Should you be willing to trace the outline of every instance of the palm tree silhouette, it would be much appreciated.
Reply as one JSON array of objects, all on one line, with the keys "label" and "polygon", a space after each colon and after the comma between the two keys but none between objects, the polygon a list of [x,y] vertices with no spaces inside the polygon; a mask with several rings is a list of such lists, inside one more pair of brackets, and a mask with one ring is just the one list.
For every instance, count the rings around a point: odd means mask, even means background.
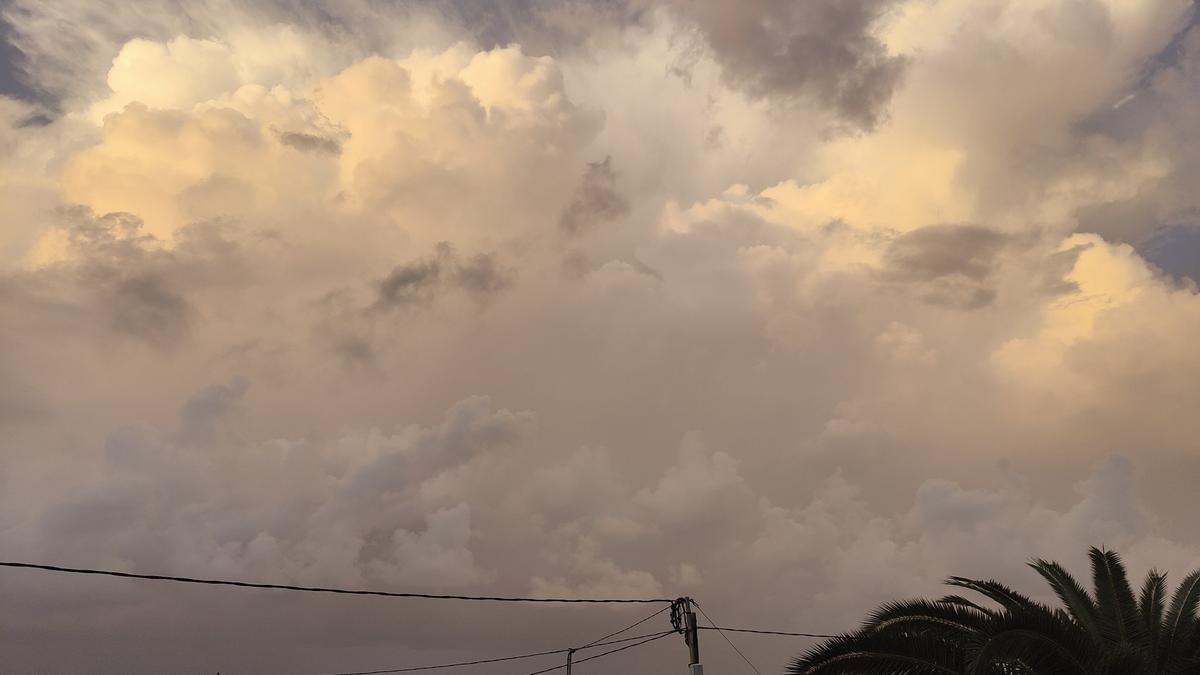
[{"label": "palm tree silhouette", "polygon": [[1136,599],[1119,555],[1094,547],[1089,551],[1094,588],[1090,593],[1058,563],[1039,559],[1029,563],[1047,582],[1064,605],[1060,608],[1037,602],[997,582],[951,577],[945,583],[980,594],[994,605],[985,606],[956,594],[934,601],[920,599],[888,603],[873,611],[858,632],[829,639],[793,661],[787,672],[796,675],[1200,675],[1200,625],[1196,613],[1200,595],[1200,569],[1187,574],[1167,605],[1166,573],[1150,570]]}]

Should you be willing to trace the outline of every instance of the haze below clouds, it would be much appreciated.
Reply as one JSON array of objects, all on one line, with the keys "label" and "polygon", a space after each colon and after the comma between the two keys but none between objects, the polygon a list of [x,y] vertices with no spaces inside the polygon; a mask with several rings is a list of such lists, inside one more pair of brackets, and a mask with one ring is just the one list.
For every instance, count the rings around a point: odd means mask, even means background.
[{"label": "haze below clouds", "polygon": [[[1200,541],[1192,525],[1198,471],[1200,203],[1200,35],[1191,1],[915,0],[691,2],[640,0],[398,4],[379,2],[139,3],[9,1],[0,36],[0,558],[141,572],[453,594],[696,598],[722,624],[821,633],[849,630],[878,602],[933,593],[948,574],[999,578],[1040,593],[1023,561],[1037,555],[1079,568],[1090,544],[1117,548],[1137,570],[1157,565],[1179,576],[1197,566]],[[7,673],[314,672],[369,670],[535,651],[586,642],[639,618],[646,608],[542,608],[315,597],[53,576],[11,569],[0,574],[0,669]],[[604,666],[635,674],[683,666],[686,649],[672,638],[615,656]],[[777,671],[809,642],[749,636],[736,640],[763,672]],[[745,666],[713,635],[703,645],[713,673]]]}]

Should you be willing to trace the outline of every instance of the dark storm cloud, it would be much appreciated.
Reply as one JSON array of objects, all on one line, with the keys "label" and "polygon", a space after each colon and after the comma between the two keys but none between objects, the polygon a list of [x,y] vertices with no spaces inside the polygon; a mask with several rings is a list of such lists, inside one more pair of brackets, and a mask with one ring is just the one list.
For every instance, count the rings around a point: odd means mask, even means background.
[{"label": "dark storm cloud", "polygon": [[921,297],[932,304],[968,309],[978,308],[989,304],[994,300],[996,292],[990,281],[997,262],[997,257],[1008,241],[1008,237],[990,229],[973,226],[936,225],[923,228],[903,234],[892,242],[884,252],[879,276],[886,282],[916,288]]},{"label": "dark storm cloud", "polygon": [[560,227],[569,234],[577,234],[591,229],[601,223],[614,220],[628,213],[630,209],[629,201],[616,190],[616,174],[611,165],[611,157],[607,157],[601,162],[589,163],[581,183],[572,200],[560,218]]},{"label": "dark storm cloud", "polygon": [[848,123],[867,130],[877,125],[904,71],[905,60],[888,54],[885,46],[872,33],[872,27],[895,0],[810,0],[802,3],[789,0],[748,0],[740,3],[721,0],[697,0],[672,3],[679,13],[693,20],[731,82],[758,96],[793,95],[808,97],[832,108]]}]

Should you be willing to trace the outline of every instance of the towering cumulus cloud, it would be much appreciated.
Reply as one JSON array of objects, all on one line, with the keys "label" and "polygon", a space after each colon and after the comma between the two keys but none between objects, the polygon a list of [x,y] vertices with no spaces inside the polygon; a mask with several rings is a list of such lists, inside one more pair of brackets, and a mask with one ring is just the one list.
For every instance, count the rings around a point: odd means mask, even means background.
[{"label": "towering cumulus cloud", "polygon": [[[1078,564],[1088,544],[1119,548],[1134,567],[1194,568],[1200,547],[1193,523],[1200,405],[1200,195],[1200,32],[1193,4],[1182,0],[954,0],[386,2],[10,2],[0,11],[0,558],[141,572],[450,594],[697,598],[723,624],[823,633],[849,629],[880,600],[934,592],[947,574],[1024,579],[1022,563],[1032,555]],[[582,644],[644,615],[632,608],[519,607],[296,595],[53,576],[11,569],[0,573],[0,672],[345,672],[479,658]],[[665,641],[610,657],[614,672],[657,673],[683,665],[682,646]],[[751,637],[755,664],[776,671],[807,642]],[[719,673],[738,659],[708,640],[704,659]]]}]

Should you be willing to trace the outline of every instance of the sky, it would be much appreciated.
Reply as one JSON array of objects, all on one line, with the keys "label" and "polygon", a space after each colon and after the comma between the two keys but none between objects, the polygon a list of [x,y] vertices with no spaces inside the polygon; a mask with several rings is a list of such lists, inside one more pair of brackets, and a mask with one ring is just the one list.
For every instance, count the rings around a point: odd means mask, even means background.
[{"label": "sky", "polygon": [[[1183,0],[545,0],[417,2],[280,0],[4,0],[0,8],[0,559],[136,572],[428,593],[638,598],[692,596],[724,626],[822,633],[852,630],[871,607],[894,598],[939,594],[945,576],[996,577],[1049,601],[1025,561],[1052,557],[1083,574],[1088,545],[1117,549],[1136,574],[1156,565],[1178,579],[1200,564],[1200,533],[1194,528],[1200,408],[1200,32],[1197,5]],[[392,668],[554,649],[586,642],[642,617],[649,607],[523,606],[308,595],[78,577],[0,570],[0,671],[7,673],[323,673]],[[583,672],[661,673],[686,665],[687,648],[674,636],[582,667]],[[738,634],[732,638],[762,672],[777,672],[812,641]],[[710,673],[749,672],[726,643],[705,633],[701,655]],[[558,662],[545,659],[471,671],[520,674]]]}]

